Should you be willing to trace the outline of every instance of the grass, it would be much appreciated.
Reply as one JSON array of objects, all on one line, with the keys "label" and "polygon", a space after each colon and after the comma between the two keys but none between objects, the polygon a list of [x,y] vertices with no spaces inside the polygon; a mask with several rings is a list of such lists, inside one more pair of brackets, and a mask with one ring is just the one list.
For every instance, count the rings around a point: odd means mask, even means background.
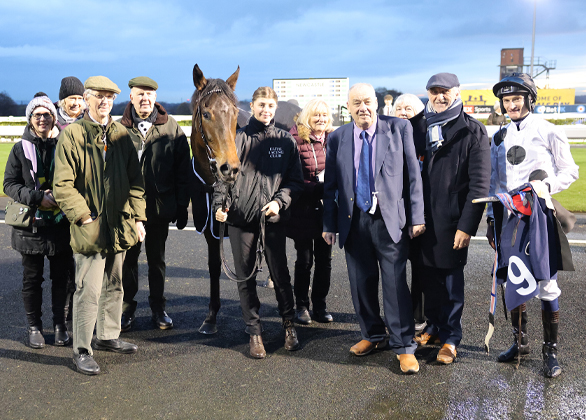
[{"label": "grass", "polygon": [[[580,147],[572,147],[571,152],[575,162],[580,168],[580,176],[578,180],[574,182],[568,190],[559,193],[554,196],[565,208],[573,212],[582,212],[586,213],[586,148]],[[0,143],[0,185],[3,185],[4,171],[9,154],[14,143]]]},{"label": "grass", "polygon": [[572,184],[569,189],[554,195],[555,198],[567,209],[573,212],[586,212],[586,148],[580,147],[574,147],[570,149],[575,162],[579,167],[579,179]]}]

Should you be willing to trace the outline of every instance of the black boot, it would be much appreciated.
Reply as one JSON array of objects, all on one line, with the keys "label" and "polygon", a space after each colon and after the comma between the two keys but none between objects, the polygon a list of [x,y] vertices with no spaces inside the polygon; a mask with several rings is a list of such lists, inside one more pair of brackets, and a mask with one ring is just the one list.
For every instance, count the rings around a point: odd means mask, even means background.
[{"label": "black boot", "polygon": [[29,346],[35,349],[39,349],[43,348],[45,344],[45,339],[44,341],[42,326],[28,326],[28,332]]},{"label": "black boot", "polygon": [[551,378],[559,376],[562,370],[558,363],[557,356],[558,324],[559,326],[559,311],[551,312],[542,310],[542,316],[544,336],[544,342],[542,347],[543,361],[543,372],[545,377]]},{"label": "black boot", "polygon": [[[513,330],[514,341],[509,349],[501,353],[498,357],[498,362],[512,362],[519,352],[521,355],[530,354],[530,348],[528,343],[527,328],[527,324],[528,318],[525,304],[521,304],[520,306],[511,310],[511,319]],[[521,316],[521,345],[519,348],[519,316]]]},{"label": "black boot", "polygon": [[67,328],[65,324],[56,324],[54,327],[55,334],[54,339],[54,345],[59,346],[68,346],[71,341]]}]

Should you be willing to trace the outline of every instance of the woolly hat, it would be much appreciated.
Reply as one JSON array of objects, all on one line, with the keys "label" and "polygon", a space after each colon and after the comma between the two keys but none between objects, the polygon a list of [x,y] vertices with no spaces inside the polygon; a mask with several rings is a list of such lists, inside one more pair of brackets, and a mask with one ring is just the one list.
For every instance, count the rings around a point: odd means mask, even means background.
[{"label": "woolly hat", "polygon": [[30,124],[31,122],[31,116],[34,111],[37,107],[43,107],[49,110],[53,117],[53,121],[56,122],[57,120],[57,112],[55,107],[50,99],[46,96],[37,96],[32,100],[30,101],[26,108],[26,113],[27,123]]},{"label": "woolly hat", "polygon": [[75,95],[83,96],[84,91],[84,87],[81,81],[77,78],[73,76],[69,76],[62,79],[60,88],[59,93],[59,100],[62,100],[70,96]]}]

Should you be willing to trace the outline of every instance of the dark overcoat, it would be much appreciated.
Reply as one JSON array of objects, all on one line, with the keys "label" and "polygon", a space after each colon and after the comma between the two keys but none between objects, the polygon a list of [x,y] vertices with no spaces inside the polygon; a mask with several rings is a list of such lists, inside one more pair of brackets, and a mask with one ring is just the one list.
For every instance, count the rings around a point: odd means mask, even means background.
[{"label": "dark overcoat", "polygon": [[[485,127],[479,122],[462,111],[459,117],[443,126],[442,133],[444,140],[443,144],[434,154],[426,146],[426,136],[420,134],[414,137],[417,150],[425,150],[422,175],[424,197],[426,232],[422,235],[421,244],[423,263],[428,266],[447,269],[464,266],[467,261],[468,248],[453,250],[455,231],[460,230],[470,235],[475,235],[484,210],[484,204],[472,204],[472,199],[488,196],[491,170],[490,163],[490,146]],[[419,125],[420,132],[423,126]]]}]

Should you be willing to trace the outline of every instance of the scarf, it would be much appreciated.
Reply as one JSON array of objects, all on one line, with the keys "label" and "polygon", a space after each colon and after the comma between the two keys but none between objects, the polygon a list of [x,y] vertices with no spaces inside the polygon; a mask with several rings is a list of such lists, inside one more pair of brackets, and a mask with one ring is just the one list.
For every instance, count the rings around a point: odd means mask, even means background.
[{"label": "scarf", "polygon": [[156,107],[154,107],[150,115],[145,119],[140,118],[136,112],[135,108],[132,106],[131,111],[132,117],[134,124],[138,129],[138,130],[145,139],[148,131],[151,127],[155,121],[158,115],[158,111]]},{"label": "scarf", "polygon": [[83,115],[83,111],[77,118],[73,117],[71,117],[62,109],[64,108],[58,108],[58,115],[63,122],[64,124],[68,125],[76,121]]},{"label": "scarf", "polygon": [[424,111],[428,127],[428,140],[427,149],[431,149],[432,153],[436,152],[442,145],[444,140],[442,134],[441,127],[446,124],[446,123],[455,119],[459,116],[463,108],[462,98],[458,97],[449,108],[439,114],[434,110],[431,101],[428,101]]}]

